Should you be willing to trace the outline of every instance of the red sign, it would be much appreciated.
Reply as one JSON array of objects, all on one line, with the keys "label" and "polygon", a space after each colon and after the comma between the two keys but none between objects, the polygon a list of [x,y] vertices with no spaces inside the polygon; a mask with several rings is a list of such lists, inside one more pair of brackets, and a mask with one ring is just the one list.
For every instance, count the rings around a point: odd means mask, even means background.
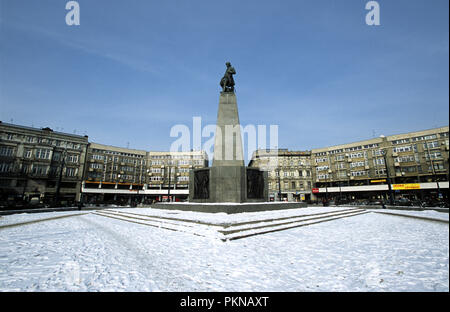
[{"label": "red sign", "polygon": [[317,194],[315,193],[319,193],[319,188],[312,188],[312,193]]}]

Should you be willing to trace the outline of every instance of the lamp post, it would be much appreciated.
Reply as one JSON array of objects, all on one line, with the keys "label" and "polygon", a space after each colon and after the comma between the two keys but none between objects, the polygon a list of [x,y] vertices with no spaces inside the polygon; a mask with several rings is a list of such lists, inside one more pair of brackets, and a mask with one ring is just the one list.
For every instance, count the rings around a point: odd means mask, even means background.
[{"label": "lamp post", "polygon": [[[350,190],[350,177],[351,175],[349,171],[347,174],[347,176],[348,184]],[[349,201],[349,199],[347,195],[346,196],[346,201]]]},{"label": "lamp post", "polygon": [[[339,188],[339,203],[336,205],[339,205],[342,201],[342,194],[341,187],[341,183],[340,176],[338,182]],[[340,171],[339,174],[340,175]]]},{"label": "lamp post", "polygon": [[440,191],[439,181],[438,181],[435,170],[434,165],[430,152],[428,144],[428,141],[425,140],[425,144],[428,156],[429,157],[430,163],[432,170],[433,177],[436,183],[437,187],[438,195],[438,199],[436,200],[440,201],[441,192]]},{"label": "lamp post", "polygon": [[170,192],[171,182],[171,166],[168,166],[168,201],[171,202]]},{"label": "lamp post", "polygon": [[390,205],[394,205],[393,195],[393,191],[392,190],[390,177],[388,165],[386,157],[386,150],[383,150],[382,153],[384,161],[386,172],[388,186],[389,194],[389,201]]},{"label": "lamp post", "polygon": [[60,192],[61,185],[62,179],[63,170],[65,165],[66,151],[65,149],[62,154],[62,159],[61,164],[58,181],[56,190],[56,194],[55,199],[57,204],[59,202]]},{"label": "lamp post", "polygon": [[326,187],[326,201],[328,205],[328,182],[331,182],[331,178],[332,180],[331,175],[332,171],[330,168],[327,172]]},{"label": "lamp post", "polygon": [[277,169],[278,181],[278,189],[279,201],[282,201],[281,196],[281,189],[280,174],[280,170],[278,166],[277,168],[276,171]]}]

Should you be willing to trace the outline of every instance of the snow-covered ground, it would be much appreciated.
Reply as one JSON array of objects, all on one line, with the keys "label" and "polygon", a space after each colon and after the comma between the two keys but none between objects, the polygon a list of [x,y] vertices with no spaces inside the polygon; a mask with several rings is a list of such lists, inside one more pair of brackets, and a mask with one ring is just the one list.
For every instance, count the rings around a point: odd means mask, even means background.
[{"label": "snow-covered ground", "polygon": [[[62,212],[8,215],[0,218],[0,291],[449,291],[449,224],[375,213],[368,213],[230,241],[221,241],[217,235],[202,236],[157,227],[157,221],[145,221],[145,216],[149,216],[197,221],[202,224],[163,219],[180,227],[214,233],[221,229],[247,222],[258,224],[271,224],[268,220],[306,215],[312,218],[327,216],[328,212],[339,213],[352,207],[316,207],[278,211],[227,215],[142,208],[114,209],[114,216],[125,213],[135,213],[139,224],[100,215],[110,213],[106,211]],[[413,215],[448,220],[448,214],[431,211],[418,212]],[[12,227],[1,226],[64,215],[74,216]],[[404,214],[409,212],[391,211]]]}]

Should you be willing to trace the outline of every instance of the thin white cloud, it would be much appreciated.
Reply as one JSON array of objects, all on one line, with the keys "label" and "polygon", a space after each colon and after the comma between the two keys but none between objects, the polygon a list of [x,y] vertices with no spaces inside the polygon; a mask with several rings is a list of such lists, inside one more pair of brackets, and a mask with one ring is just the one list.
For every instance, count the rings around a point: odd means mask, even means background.
[{"label": "thin white cloud", "polygon": [[[116,52],[109,49],[105,52],[105,48],[101,47],[93,41],[85,40],[82,41],[78,39],[68,39],[67,35],[63,35],[59,33],[46,29],[42,27],[25,23],[15,22],[10,21],[6,22],[2,19],[0,23],[5,26],[9,26],[17,30],[25,32],[31,32],[37,35],[44,36],[53,40],[62,45],[93,55],[117,62],[135,70],[157,74],[159,71],[149,63],[134,56],[122,54]],[[127,46],[124,42],[123,46]]]}]

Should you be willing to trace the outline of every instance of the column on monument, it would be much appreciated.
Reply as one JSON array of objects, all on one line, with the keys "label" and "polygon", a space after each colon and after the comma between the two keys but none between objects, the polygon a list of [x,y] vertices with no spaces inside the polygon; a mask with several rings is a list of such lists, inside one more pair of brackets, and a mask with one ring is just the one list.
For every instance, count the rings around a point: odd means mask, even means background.
[{"label": "column on monument", "polygon": [[215,137],[213,165],[211,166],[244,166],[243,147],[241,133],[241,128],[238,113],[236,95],[232,92],[222,92],[220,95]]}]

